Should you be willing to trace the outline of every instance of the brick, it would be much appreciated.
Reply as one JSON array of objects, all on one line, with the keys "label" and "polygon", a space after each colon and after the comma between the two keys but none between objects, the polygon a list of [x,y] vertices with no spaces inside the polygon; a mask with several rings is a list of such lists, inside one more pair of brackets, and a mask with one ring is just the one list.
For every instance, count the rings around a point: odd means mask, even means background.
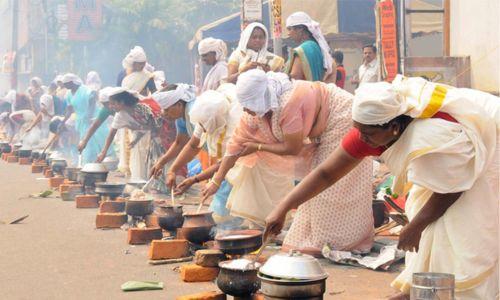
[{"label": "brick", "polygon": [[38,165],[34,163],[33,163],[31,168],[31,172],[34,173],[42,173],[43,171],[44,166],[42,165]]},{"label": "brick", "polygon": [[99,210],[102,213],[117,213],[124,212],[125,210],[125,202],[117,201],[102,201],[100,205]]},{"label": "brick", "polygon": [[201,249],[203,250],[198,250],[195,252],[194,261],[195,264],[204,267],[218,267],[219,262],[226,260],[226,256],[219,250],[211,249]]},{"label": "brick", "polygon": [[17,163],[18,161],[18,157],[16,156],[11,156],[7,157],[7,162],[10,163]]},{"label": "brick", "polygon": [[152,260],[165,259],[174,259],[181,258],[189,256],[189,245],[187,240],[152,240],[148,253],[148,257]]},{"label": "brick", "polygon": [[128,243],[131,244],[145,244],[149,243],[153,240],[159,240],[163,238],[163,236],[162,231],[160,227],[154,227],[146,228],[148,227],[144,228],[130,228],[128,231]]},{"label": "brick", "polygon": [[150,214],[145,217],[146,226],[149,227],[159,227],[158,218],[158,216],[154,214]]},{"label": "brick", "polygon": [[219,268],[211,267],[205,267],[199,266],[195,264],[188,264],[180,266],[180,272],[181,280],[185,282],[199,282],[214,281],[217,276],[219,272]]},{"label": "brick", "polygon": [[44,171],[44,177],[49,178],[53,177],[53,173],[51,169],[47,169],[45,170]]},{"label": "brick", "polygon": [[99,196],[97,195],[78,195],[75,197],[76,203],[76,208],[98,208],[99,206]]},{"label": "brick", "polygon": [[31,158],[27,157],[23,158],[19,158],[19,161],[18,161],[20,165],[30,165],[32,162]]},{"label": "brick", "polygon": [[119,228],[128,221],[128,216],[123,212],[120,213],[98,213],[96,216],[96,228]]},{"label": "brick", "polygon": [[52,188],[59,188],[59,186],[63,183],[64,179],[63,177],[52,177],[50,178],[49,179],[49,187]]},{"label": "brick", "polygon": [[176,238],[179,239],[186,239],[184,234],[183,232],[183,228],[177,228],[176,233]]},{"label": "brick", "polygon": [[194,294],[177,297],[176,300],[226,300],[227,298],[225,294],[219,291],[211,291],[209,292],[205,292]]}]

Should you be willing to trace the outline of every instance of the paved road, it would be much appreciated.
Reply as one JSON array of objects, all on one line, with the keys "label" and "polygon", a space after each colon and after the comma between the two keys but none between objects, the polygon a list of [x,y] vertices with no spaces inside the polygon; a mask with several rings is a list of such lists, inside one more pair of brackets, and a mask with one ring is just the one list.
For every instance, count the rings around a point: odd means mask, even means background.
[{"label": "paved road", "polygon": [[[48,185],[47,180],[37,180],[38,175],[30,174],[30,167],[11,164],[0,161],[0,221],[10,221],[22,215],[29,214],[29,218],[17,225],[0,225],[0,299],[173,299],[181,295],[216,289],[214,283],[182,283],[177,272],[172,269],[177,265],[151,266],[147,264],[147,246],[131,246],[126,243],[126,232],[122,230],[98,230],[94,228],[96,209],[76,209],[74,202],[65,202],[58,198],[28,198],[30,194],[45,190]],[[330,274],[325,299],[382,299],[393,292],[388,285],[397,273],[385,273],[330,265],[326,268]],[[156,291],[125,293],[120,290],[120,285],[129,280],[151,280],[164,282],[165,288],[161,291]]]}]

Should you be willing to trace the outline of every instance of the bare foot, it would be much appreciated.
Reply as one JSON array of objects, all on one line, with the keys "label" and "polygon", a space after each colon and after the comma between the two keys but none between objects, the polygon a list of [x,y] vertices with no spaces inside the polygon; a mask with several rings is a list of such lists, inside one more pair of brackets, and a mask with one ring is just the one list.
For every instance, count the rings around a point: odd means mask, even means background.
[{"label": "bare foot", "polygon": [[398,293],[394,295],[389,297],[388,300],[409,300],[410,298],[411,297],[407,294],[402,293]]}]

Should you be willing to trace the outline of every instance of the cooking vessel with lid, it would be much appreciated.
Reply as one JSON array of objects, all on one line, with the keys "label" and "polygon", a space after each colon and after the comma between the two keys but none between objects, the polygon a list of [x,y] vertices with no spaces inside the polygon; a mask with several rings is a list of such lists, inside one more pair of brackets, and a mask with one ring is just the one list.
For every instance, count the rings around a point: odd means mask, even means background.
[{"label": "cooking vessel with lid", "polygon": [[178,228],[182,227],[184,221],[183,214],[183,205],[177,205],[174,206],[170,205],[160,205],[157,211],[158,223],[161,228],[168,231],[173,231]]},{"label": "cooking vessel with lid", "polygon": [[323,269],[317,259],[310,255],[300,253],[299,251],[293,250],[287,253],[281,253],[271,256],[264,265],[260,268],[260,272],[265,275],[274,278],[293,280],[318,280],[325,279],[329,276]]},{"label": "cooking vessel with lid", "polygon": [[254,293],[260,289],[260,280],[257,275],[258,269],[261,266],[257,262],[253,268],[243,269],[238,269],[227,267],[231,264],[232,260],[228,261],[224,261],[219,263],[220,270],[216,282],[218,287],[226,294],[236,297],[242,297],[249,296]]},{"label": "cooking vessel with lid", "polygon": [[112,198],[118,197],[118,196],[122,195],[125,185],[124,183],[118,183],[102,182],[98,182],[100,183],[95,183],[95,188],[96,186],[95,192],[100,195],[104,196],[108,196]]},{"label": "cooking vessel with lid", "polygon": [[236,230],[234,231],[228,231],[221,233],[217,234],[215,238],[216,244],[220,250],[226,254],[232,255],[236,255],[247,254],[257,250],[262,246],[262,231],[256,230]]},{"label": "cooking vessel with lid", "polygon": [[140,200],[127,199],[125,206],[125,210],[127,214],[132,216],[143,217],[150,214],[154,211],[153,203],[153,199],[151,197],[150,199]]}]

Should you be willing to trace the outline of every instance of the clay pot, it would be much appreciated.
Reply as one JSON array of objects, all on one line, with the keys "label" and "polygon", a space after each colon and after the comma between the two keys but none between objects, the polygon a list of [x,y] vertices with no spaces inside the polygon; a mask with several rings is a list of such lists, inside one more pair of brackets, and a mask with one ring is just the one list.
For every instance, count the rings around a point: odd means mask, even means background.
[{"label": "clay pot", "polygon": [[201,244],[212,239],[212,230],[215,225],[215,222],[212,217],[212,212],[201,212],[199,213],[184,213],[183,233],[186,239],[191,242],[197,244]]},{"label": "clay pot", "polygon": [[225,267],[232,262],[230,261],[224,261],[219,263],[220,272],[219,273],[216,282],[218,287],[226,294],[230,295],[234,297],[247,297],[254,293],[260,289],[260,280],[257,275],[259,263],[256,268],[242,269],[233,269]]},{"label": "clay pot", "polygon": [[182,205],[171,206],[173,205],[162,205],[158,207],[157,215],[158,213],[158,223],[161,228],[168,231],[174,231],[178,228],[182,227],[184,221],[183,214]]}]

